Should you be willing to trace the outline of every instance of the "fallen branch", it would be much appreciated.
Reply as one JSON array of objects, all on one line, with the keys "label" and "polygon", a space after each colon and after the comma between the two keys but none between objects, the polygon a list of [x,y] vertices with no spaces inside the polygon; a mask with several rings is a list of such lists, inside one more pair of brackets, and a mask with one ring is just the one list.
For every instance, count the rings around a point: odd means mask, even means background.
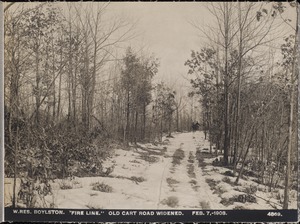
[{"label": "fallen branch", "polygon": [[283,206],[279,204],[278,203],[270,201],[270,199],[268,200],[259,196],[258,197],[255,193],[254,196],[263,200],[270,204],[273,208],[278,209],[277,207],[271,204],[272,203],[281,207]]}]

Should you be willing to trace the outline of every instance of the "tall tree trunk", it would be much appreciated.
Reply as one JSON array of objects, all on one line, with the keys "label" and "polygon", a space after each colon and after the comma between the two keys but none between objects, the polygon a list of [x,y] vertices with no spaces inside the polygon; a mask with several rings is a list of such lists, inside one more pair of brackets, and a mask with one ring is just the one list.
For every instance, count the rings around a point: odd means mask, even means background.
[{"label": "tall tree trunk", "polygon": [[35,99],[36,97],[36,118],[35,116],[36,120],[36,125],[39,125],[40,117],[39,111],[40,103],[41,96],[40,95],[40,91],[41,93],[40,88],[41,88],[40,85],[40,80],[41,78],[39,72],[39,59],[40,61],[39,53],[39,49],[37,49],[36,52],[36,69],[35,67],[36,71],[36,91],[35,95],[36,93]]},{"label": "tall tree trunk", "polygon": [[[285,179],[284,200],[283,205],[283,209],[288,209],[289,197],[290,184],[291,166],[291,155],[293,139],[293,133],[294,113],[294,105],[295,85],[296,65],[298,41],[297,42],[298,30],[298,25],[296,25],[295,38],[294,46],[293,51],[293,59],[292,63],[291,80],[290,102],[290,106],[289,127],[287,158],[286,173]],[[298,22],[298,3],[296,3],[297,5],[296,7],[297,19],[296,21]]]},{"label": "tall tree trunk", "polygon": [[[13,135],[12,126],[13,118],[17,117],[16,115],[18,111],[19,105],[19,82],[20,78],[19,65],[14,65],[15,68],[11,75],[10,91],[9,106],[9,121],[8,119],[9,142],[11,147],[13,144]],[[13,56],[12,61],[19,61],[14,58],[15,57],[15,53],[13,53]]]},{"label": "tall tree trunk", "polygon": [[[94,43],[94,47],[93,62],[93,68],[91,84],[90,92],[88,100],[89,102],[89,108],[88,117],[89,125],[91,125],[90,123],[91,117],[93,113],[94,101],[95,90],[96,84],[96,75],[97,69],[96,71],[97,63],[97,50],[98,44],[97,46],[97,42],[95,39]],[[106,112],[106,108],[105,106],[105,110]],[[97,33],[97,30],[96,31]]]},{"label": "tall tree trunk", "polygon": [[88,41],[88,37],[86,33],[84,35],[84,46],[85,44],[84,53],[84,64],[83,81],[82,79],[83,84],[82,89],[83,93],[82,104],[82,120],[85,130],[88,130],[89,128],[89,119],[88,121],[90,111],[89,98],[90,91],[90,87],[89,68],[89,52],[88,45],[89,45]]},{"label": "tall tree trunk", "polygon": [[169,129],[168,127],[169,131],[169,136],[171,136],[172,128],[172,112],[169,116]]},{"label": "tall tree trunk", "polygon": [[[72,106],[71,103],[72,105],[71,96],[71,84],[69,81],[68,86],[68,91],[67,89],[68,97],[68,109],[67,118],[70,123],[72,111],[70,110],[72,110]],[[69,79],[71,79],[70,74],[69,75]]]},{"label": "tall tree trunk", "polygon": [[261,165],[262,163],[261,178],[262,178],[261,181],[262,185],[264,182],[264,177],[265,163],[264,159],[265,143],[265,123],[263,120],[262,125],[263,126],[262,129],[261,144]]},{"label": "tall tree trunk", "polygon": [[235,184],[238,184],[240,178],[241,178],[245,164],[245,161],[247,157],[251,144],[253,137],[255,133],[254,128],[254,124],[251,129],[251,134],[248,144],[244,157],[243,156],[242,166],[237,177],[235,181]]},{"label": "tall tree trunk", "polygon": [[210,154],[212,154],[212,150],[213,138],[213,134],[211,133],[212,129],[211,131],[212,128],[211,128],[213,121],[213,117],[212,113],[213,109],[210,109],[209,118],[209,126],[210,134],[209,132],[210,146]]},{"label": "tall tree trunk", "polygon": [[142,140],[146,139],[145,138],[146,128],[146,104],[147,103],[143,102],[143,127],[142,136]]},{"label": "tall tree trunk", "polygon": [[229,106],[228,91],[228,87],[225,87],[225,100],[224,98],[225,106],[224,123],[224,149],[223,147],[224,153],[223,155],[224,159],[224,165],[227,166],[228,164],[228,157],[230,145],[230,140],[229,123]]},{"label": "tall tree trunk", "polygon": [[179,132],[179,106],[177,106],[176,109],[176,131]]},{"label": "tall tree trunk", "polygon": [[225,37],[224,35],[225,41],[225,60],[224,89],[224,106],[225,110],[224,117],[224,155],[223,153],[224,161],[224,165],[227,166],[228,164],[228,156],[230,145],[229,121],[229,81],[228,64],[228,60],[229,40],[229,15],[228,2],[224,2],[225,6],[224,12],[225,10],[224,21],[224,29]]},{"label": "tall tree trunk", "polygon": [[14,171],[13,186],[13,190],[12,207],[15,208],[16,206],[16,183],[17,179],[18,165],[18,158],[19,147],[18,143],[19,139],[19,127],[17,123],[17,128],[16,132],[15,141],[14,164]]},{"label": "tall tree trunk", "polygon": [[54,36],[53,32],[51,32],[51,36],[52,38],[51,42],[52,60],[52,64],[51,69],[52,77],[53,82],[50,87],[50,92],[51,90],[50,96],[52,96],[52,106],[52,121],[54,124],[55,120],[55,116],[56,110],[55,112],[56,106],[56,87],[55,83],[56,85],[55,78],[56,80],[55,73],[55,66],[56,64],[55,59],[56,51],[55,53],[54,40]]},{"label": "tall tree trunk", "polygon": [[73,106],[72,110],[73,114],[72,112],[72,121],[74,126],[76,127],[76,122],[77,124],[76,119],[77,121],[76,116],[76,88],[77,72],[77,63],[78,63],[76,59],[75,64],[76,68],[75,69],[74,76],[72,80],[72,108]]},{"label": "tall tree trunk", "polygon": [[242,3],[238,2],[238,7],[239,7],[238,11],[239,23],[239,48],[238,63],[237,82],[237,105],[236,110],[235,129],[235,141],[234,150],[233,161],[233,165],[236,166],[237,152],[237,151],[239,147],[239,136],[240,128],[239,130],[240,124],[239,118],[240,116],[240,106],[241,82],[242,64],[243,46],[242,47],[243,41],[243,31],[241,17],[241,4]]},{"label": "tall tree trunk", "polygon": [[[216,94],[217,92],[216,99],[216,115],[220,117],[219,114],[220,113],[219,106],[220,87],[219,75],[219,69],[217,66],[216,71]],[[218,132],[217,137],[218,137],[216,145],[216,156],[218,152],[219,149],[220,151],[221,141],[221,137],[222,133],[221,132],[221,123],[219,117],[217,120],[218,123],[217,124],[219,128],[218,127]],[[217,65],[221,64],[220,63],[219,56],[219,48],[217,48]]]},{"label": "tall tree trunk", "polygon": [[68,70],[68,91],[67,89],[68,95],[68,112],[67,116],[69,123],[71,119],[72,109],[72,103],[71,98],[72,100],[71,92],[71,88],[73,76],[73,58],[72,45],[72,41],[71,41],[73,37],[72,36],[72,25],[71,18],[69,18],[69,41],[68,58],[68,65],[69,63]]},{"label": "tall tree trunk", "polygon": [[162,141],[163,133],[163,115],[161,115],[160,122],[160,141]]},{"label": "tall tree trunk", "polygon": [[[55,82],[56,84],[55,80],[52,85],[52,91],[53,99],[52,112],[52,116],[53,122],[55,122],[56,114],[56,87]],[[53,57],[52,72],[53,76],[52,77],[53,81],[55,78],[55,53],[53,52]],[[52,48],[54,52],[54,46],[53,48],[52,46]],[[53,46],[53,42],[52,45]]]},{"label": "tall tree trunk", "polygon": [[138,111],[136,111],[135,114],[135,128],[134,139],[136,145],[137,143],[138,129]]},{"label": "tall tree trunk", "polygon": [[[59,77],[58,91],[58,95],[57,110],[56,117],[57,115],[57,119],[58,121],[60,117],[61,103],[61,94],[62,78],[62,72],[60,72]],[[61,46],[60,51],[60,63],[62,66],[63,55],[63,51]]]},{"label": "tall tree trunk", "polygon": [[129,130],[130,114],[130,92],[128,88],[127,91],[127,101],[126,116],[126,125],[124,135],[124,141],[127,141],[127,145],[128,143]]}]

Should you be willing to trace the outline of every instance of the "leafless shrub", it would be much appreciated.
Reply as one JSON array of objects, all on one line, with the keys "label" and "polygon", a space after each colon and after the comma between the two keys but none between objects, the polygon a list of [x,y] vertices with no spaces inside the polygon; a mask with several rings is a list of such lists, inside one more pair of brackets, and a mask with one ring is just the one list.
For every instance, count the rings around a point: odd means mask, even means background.
[{"label": "leafless shrub", "polygon": [[189,177],[194,178],[196,177],[196,175],[194,171],[194,165],[192,164],[188,164],[187,166],[188,168],[188,172],[187,170]]},{"label": "leafless shrub", "polygon": [[245,203],[247,202],[252,203],[256,203],[256,197],[252,195],[248,194],[244,194],[240,195],[235,195],[233,198],[234,201],[236,202]]},{"label": "leafless shrub", "polygon": [[195,156],[191,153],[193,152],[189,152],[189,157],[188,162],[190,163],[194,163]]},{"label": "leafless shrub", "polygon": [[209,165],[204,161],[205,158],[209,158],[214,157],[210,154],[203,153],[198,149],[197,148],[196,155],[196,159],[198,162],[198,167],[201,167],[203,169],[207,166],[205,165]]},{"label": "leafless shrub", "polygon": [[201,187],[198,185],[193,185],[192,187],[194,191],[198,191],[198,187],[199,188]]},{"label": "leafless shrub", "polygon": [[99,195],[96,193],[91,193],[89,194],[91,197]]},{"label": "leafless shrub", "polygon": [[206,178],[206,181],[210,187],[211,190],[215,190],[217,185],[218,185],[219,182],[220,184],[220,181],[216,181],[212,179],[208,178]]},{"label": "leafless shrub", "polygon": [[141,154],[140,159],[142,159],[150,163],[155,163],[159,161],[159,158],[154,156],[151,156],[147,153],[143,154]]},{"label": "leafless shrub", "polygon": [[132,161],[128,161],[132,163],[138,163],[138,164],[142,163],[136,160],[130,160]]},{"label": "leafless shrub", "polygon": [[168,205],[168,206],[173,208],[178,206],[178,202],[179,202],[178,198],[175,196],[172,196],[168,197],[169,198],[163,200],[161,203],[167,205]]},{"label": "leafless shrub", "polygon": [[180,182],[172,178],[167,178],[166,180],[169,186],[176,184],[177,184]]},{"label": "leafless shrub", "polygon": [[232,209],[235,210],[244,210],[247,209],[243,206],[236,206]]},{"label": "leafless shrub", "polygon": [[164,145],[168,145],[170,142],[170,140],[168,139],[166,139],[160,144]]},{"label": "leafless shrub", "polygon": [[216,187],[213,193],[216,194],[218,194],[220,197],[223,193],[228,192],[220,186],[216,186]]},{"label": "leafless shrub", "polygon": [[201,201],[200,204],[201,208],[205,210],[212,208],[210,207],[210,203],[207,201]]},{"label": "leafless shrub", "polygon": [[106,184],[98,182],[93,183],[91,184],[92,188],[92,190],[99,191],[103,192],[110,193],[113,191],[113,188],[110,186]]},{"label": "leafless shrub", "polygon": [[248,194],[255,194],[256,193],[258,189],[257,186],[253,185],[248,186],[250,187],[246,187],[244,192]]},{"label": "leafless shrub", "polygon": [[263,191],[265,191],[265,187],[261,186],[260,186],[256,189],[259,191],[265,192]]},{"label": "leafless shrub", "polygon": [[215,168],[212,168],[211,171],[215,172],[219,172],[219,169]]},{"label": "leafless shrub", "polygon": [[113,172],[116,165],[116,164],[111,165],[113,166],[108,167],[105,169],[102,168],[101,175],[102,176],[108,176]]},{"label": "leafless shrub", "polygon": [[225,177],[221,180],[224,182],[230,184],[232,183],[230,178],[229,177]]},{"label": "leafless shrub", "polygon": [[226,171],[223,173],[222,174],[226,176],[229,176],[234,177],[233,173],[231,172],[233,171],[228,171],[230,170]]},{"label": "leafless shrub", "polygon": [[222,198],[220,202],[222,204],[225,206],[228,206],[233,204],[234,202],[233,198]]},{"label": "leafless shrub", "polygon": [[73,189],[73,185],[71,181],[66,181],[64,180],[60,182],[59,185],[60,189],[63,190]]},{"label": "leafless shrub", "polygon": [[138,184],[139,183],[144,182],[146,179],[143,177],[139,177],[133,176],[129,179],[131,180]]},{"label": "leafless shrub", "polygon": [[[31,208],[38,207],[42,207],[47,208],[45,207],[50,207],[50,208],[54,206],[54,200],[51,202],[46,202],[45,199],[46,196],[51,195],[54,199],[52,189],[50,184],[38,181],[23,179],[21,179],[20,188],[17,195],[17,199],[16,203],[18,207],[23,207],[21,206],[28,207],[33,207]],[[10,201],[13,201],[12,197]]]},{"label": "leafless shrub", "polygon": [[193,179],[188,182],[192,185],[196,185],[197,183],[197,181]]},{"label": "leafless shrub", "polygon": [[181,161],[184,157],[184,151],[182,149],[178,149],[174,152],[173,157],[173,162],[172,160],[173,165],[178,165],[182,162]]},{"label": "leafless shrub", "polygon": [[90,202],[91,203],[89,203],[85,206],[89,209],[103,209],[103,207]]},{"label": "leafless shrub", "polygon": [[232,196],[234,197],[228,198],[222,198],[221,202],[219,202],[226,206],[233,204],[234,202],[245,203],[247,202],[252,203],[256,203],[256,197],[253,196],[248,194],[241,194],[237,195]]}]

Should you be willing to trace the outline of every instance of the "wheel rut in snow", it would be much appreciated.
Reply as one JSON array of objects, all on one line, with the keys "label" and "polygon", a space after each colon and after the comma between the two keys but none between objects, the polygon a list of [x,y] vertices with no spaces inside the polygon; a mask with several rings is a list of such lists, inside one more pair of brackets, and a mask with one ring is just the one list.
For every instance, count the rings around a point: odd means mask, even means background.
[{"label": "wheel rut in snow", "polygon": [[189,151],[189,155],[188,159],[187,170],[188,176],[190,177],[190,181],[189,182],[191,186],[194,191],[198,191],[199,186],[197,184],[195,169],[195,156],[194,156],[192,151]]},{"label": "wheel rut in snow", "polygon": [[218,208],[219,207],[220,198],[212,192],[206,180],[206,176],[198,165],[197,151],[205,147],[207,143],[202,132],[197,132],[192,135],[189,133],[184,133],[176,135],[175,138],[171,139],[167,150],[168,157],[165,157],[161,177],[161,183],[159,187],[159,194],[157,208],[188,209],[203,209]]},{"label": "wheel rut in snow", "polygon": [[[197,132],[191,135],[180,134],[181,141],[180,148],[184,151],[185,157],[182,159],[180,164],[176,167],[175,171],[174,178],[181,182],[178,187],[178,191],[185,191],[186,198],[187,198],[185,203],[185,207],[189,208],[208,209],[216,207],[220,200],[218,196],[213,193],[206,181],[206,177],[203,172],[202,168],[198,164],[199,162],[197,156],[197,152],[203,148],[207,147],[208,142],[204,137],[203,132]],[[180,198],[178,200],[186,200]],[[202,160],[203,158],[199,159]]]}]

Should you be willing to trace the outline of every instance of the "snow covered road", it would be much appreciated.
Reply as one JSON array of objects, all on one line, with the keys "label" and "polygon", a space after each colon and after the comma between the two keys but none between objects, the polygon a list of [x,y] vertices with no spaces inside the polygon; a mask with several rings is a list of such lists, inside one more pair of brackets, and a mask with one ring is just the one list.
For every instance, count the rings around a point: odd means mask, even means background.
[{"label": "snow covered road", "polygon": [[[139,148],[127,151],[120,149],[116,149],[114,158],[106,164],[108,166],[112,164],[116,165],[112,175],[116,178],[108,177],[95,177],[77,178],[80,188],[64,190],[56,188],[55,203],[59,208],[98,208],[121,209],[189,209],[193,208],[200,209],[220,209],[225,207],[220,202],[220,198],[214,194],[206,182],[195,156],[197,148],[207,147],[209,143],[204,140],[204,134],[201,132],[187,133],[174,134],[174,138],[169,138],[169,144],[165,146],[167,149],[163,155],[149,155],[156,158],[157,162],[149,162],[144,160],[141,156],[144,151]],[[104,183],[112,187],[113,191],[109,193],[92,190],[91,184],[97,182]],[[176,165],[172,164],[174,152],[178,149],[182,149],[184,153],[184,158]],[[129,179],[133,177],[143,177],[145,181],[138,183]],[[142,146],[152,148],[153,145],[146,144]]]},{"label": "snow covered road", "polygon": [[[205,180],[201,169],[198,165],[198,162],[195,158],[197,148],[204,148],[209,146],[208,142],[204,140],[204,136],[203,132],[195,132],[193,133],[183,133],[175,135],[175,138],[170,138],[170,144],[168,147],[167,155],[172,156],[179,147],[184,151],[185,156],[179,165],[173,166],[172,161],[165,162],[167,168],[162,177],[162,182],[160,200],[173,196],[178,198],[178,205],[177,209],[189,209],[193,208],[204,209],[212,208],[217,209],[225,208],[219,203],[220,199],[217,195],[213,194]],[[169,188],[166,179],[171,178],[179,182]],[[169,208],[160,203],[158,208]],[[188,172],[189,167],[195,167],[189,169],[195,172]],[[191,154],[194,158],[193,160],[189,160]]]}]

